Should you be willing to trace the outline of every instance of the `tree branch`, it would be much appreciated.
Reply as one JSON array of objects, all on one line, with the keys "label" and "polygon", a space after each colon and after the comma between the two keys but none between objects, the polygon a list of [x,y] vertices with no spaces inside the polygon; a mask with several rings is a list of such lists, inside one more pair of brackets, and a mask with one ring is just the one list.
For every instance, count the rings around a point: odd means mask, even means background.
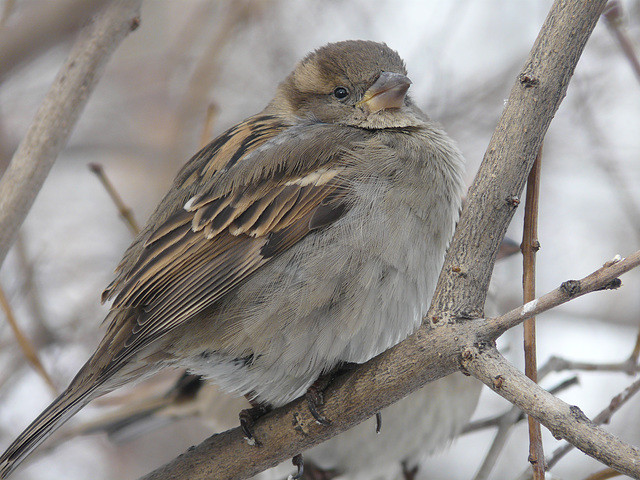
[{"label": "tree branch", "polygon": [[556,289],[534,300],[512,310],[500,316],[487,320],[488,326],[494,331],[493,335],[495,339],[509,329],[521,323],[525,320],[563,304],[571,300],[592,292],[600,290],[613,289],[620,287],[621,283],[618,277],[636,267],[640,265],[640,250],[623,259],[617,258],[608,262],[604,266],[580,280],[569,280],[563,283]]},{"label": "tree branch", "polygon": [[19,228],[31,207],[55,160],[69,138],[71,132],[100,77],[108,60],[115,49],[124,38],[138,23],[137,19],[141,0],[121,0],[111,3],[95,16],[95,20],[80,33],[69,55],[37,113],[34,121],[13,157],[10,165],[0,181],[0,267],[9,249],[16,237]]},{"label": "tree branch", "polygon": [[[539,247],[537,223],[538,217],[539,191],[542,156],[542,146],[541,146],[528,178],[527,185],[522,247],[523,261],[523,302],[528,302],[535,299],[536,291],[536,255]],[[544,480],[545,476],[544,453],[540,423],[530,416],[528,418],[530,444],[529,449],[529,460],[531,464],[535,480]],[[525,372],[526,376],[536,383],[538,382],[535,316],[524,321],[524,340]]]},{"label": "tree branch", "polygon": [[612,467],[616,470],[636,478],[640,478],[640,450],[607,433],[586,417],[578,407],[569,405],[551,394],[534,383],[502,357],[494,347],[487,348],[473,346],[469,350],[469,354],[463,357],[463,365],[466,370],[502,396],[547,427],[557,439],[564,438],[585,453]]}]

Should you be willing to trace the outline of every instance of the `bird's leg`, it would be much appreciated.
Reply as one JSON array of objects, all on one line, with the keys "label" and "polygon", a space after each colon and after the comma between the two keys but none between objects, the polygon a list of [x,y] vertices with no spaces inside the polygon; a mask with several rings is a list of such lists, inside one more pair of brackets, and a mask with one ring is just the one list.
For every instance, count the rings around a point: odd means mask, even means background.
[{"label": "bird's leg", "polygon": [[270,406],[258,403],[246,396],[252,406],[252,408],[240,410],[239,417],[242,430],[249,443],[259,447],[262,446],[261,442],[256,439],[253,432],[253,428],[255,421],[267,413],[271,410]]}]

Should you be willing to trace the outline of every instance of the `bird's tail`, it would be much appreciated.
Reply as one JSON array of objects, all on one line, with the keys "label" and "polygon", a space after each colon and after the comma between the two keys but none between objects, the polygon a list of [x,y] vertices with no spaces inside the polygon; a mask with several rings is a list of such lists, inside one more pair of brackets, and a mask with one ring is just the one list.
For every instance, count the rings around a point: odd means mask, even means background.
[{"label": "bird's tail", "polygon": [[97,393],[98,385],[85,382],[79,384],[75,381],[81,376],[79,374],[67,389],[48,406],[19,436],[0,457],[0,479],[4,479],[35,449],[56,430],[94,398],[107,392],[101,389]]}]

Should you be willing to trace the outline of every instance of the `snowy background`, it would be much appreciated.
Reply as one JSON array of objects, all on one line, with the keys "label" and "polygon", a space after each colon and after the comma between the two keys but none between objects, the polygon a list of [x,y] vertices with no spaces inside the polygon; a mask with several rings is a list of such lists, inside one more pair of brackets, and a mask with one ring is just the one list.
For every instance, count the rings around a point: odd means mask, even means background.
[{"label": "snowy background", "polygon": [[[92,352],[102,334],[98,327],[107,310],[98,300],[131,236],[88,164],[99,161],[141,223],[146,219],[181,165],[197,150],[208,104],[217,107],[214,135],[263,108],[274,93],[276,85],[307,52],[327,42],[346,39],[368,39],[385,42],[405,59],[413,83],[410,92],[426,113],[443,124],[467,157],[467,181],[472,181],[508,94],[552,3],[546,0],[383,1],[379,0],[266,0],[250,2],[148,0],[143,7],[140,26],[118,49],[23,226],[19,240],[0,271],[0,279],[20,324],[40,351],[41,359],[61,390]],[[631,254],[640,244],[640,219],[632,213],[640,204],[640,84],[611,32],[601,20],[586,48],[564,101],[545,138],[539,222],[538,291],[541,295],[568,279],[581,278],[615,256]],[[553,355],[590,362],[621,362],[631,354],[640,321],[640,272],[626,274],[620,291],[591,294],[538,318],[539,363]],[[120,446],[101,436],[77,438],[20,470],[12,479],[134,479],[169,460],[212,433],[201,421],[189,420]],[[12,74],[0,88],[0,172],[4,170],[71,46],[72,41],[61,43]],[[3,449],[51,400],[52,394],[23,358],[5,321],[0,321],[0,445]],[[494,436],[490,430],[465,436],[423,466],[419,479],[472,479]],[[634,379],[622,373],[581,373],[578,384],[559,395],[592,417]],[[521,260],[517,255],[497,265],[492,288],[501,313],[520,303]],[[525,468],[528,451],[526,425],[517,426],[490,479],[513,479]],[[634,399],[618,413],[607,429],[640,446],[640,399]],[[581,453],[573,452],[552,471],[553,478],[579,479],[603,467]],[[625,1],[625,28],[637,46],[640,42],[640,2]],[[509,405],[493,393],[484,391],[474,419],[504,411]],[[521,333],[518,327],[504,336],[501,344],[511,360],[521,366]],[[28,15],[41,1],[18,1],[14,16]],[[512,221],[508,236],[520,242],[523,210]],[[569,372],[549,376],[542,384],[548,389],[575,373]],[[77,424],[100,413],[99,405],[78,414]],[[545,452],[553,452],[557,443],[545,429]]]}]

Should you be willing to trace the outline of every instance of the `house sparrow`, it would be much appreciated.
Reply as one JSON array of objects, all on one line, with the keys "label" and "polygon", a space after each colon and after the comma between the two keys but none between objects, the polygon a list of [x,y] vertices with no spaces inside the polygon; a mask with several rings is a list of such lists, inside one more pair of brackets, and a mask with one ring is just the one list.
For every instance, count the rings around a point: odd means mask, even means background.
[{"label": "house sparrow", "polygon": [[366,41],[346,41],[327,45],[309,54],[279,86],[272,102],[260,113],[227,130],[199,152],[182,168],[173,184],[116,269],[116,277],[103,294],[103,300],[113,299],[106,334],[94,353],[65,390],[0,456],[0,478],[5,478],[41,442],[91,400],[132,381],[144,378],[167,366],[182,367],[216,381],[223,389],[250,397],[254,404],[278,407],[304,394],[319,376],[345,363],[363,363],[416,331],[427,309],[458,216],[463,188],[463,160],[460,152],[441,128],[420,111],[406,94],[410,84],[402,59],[384,44]]}]

